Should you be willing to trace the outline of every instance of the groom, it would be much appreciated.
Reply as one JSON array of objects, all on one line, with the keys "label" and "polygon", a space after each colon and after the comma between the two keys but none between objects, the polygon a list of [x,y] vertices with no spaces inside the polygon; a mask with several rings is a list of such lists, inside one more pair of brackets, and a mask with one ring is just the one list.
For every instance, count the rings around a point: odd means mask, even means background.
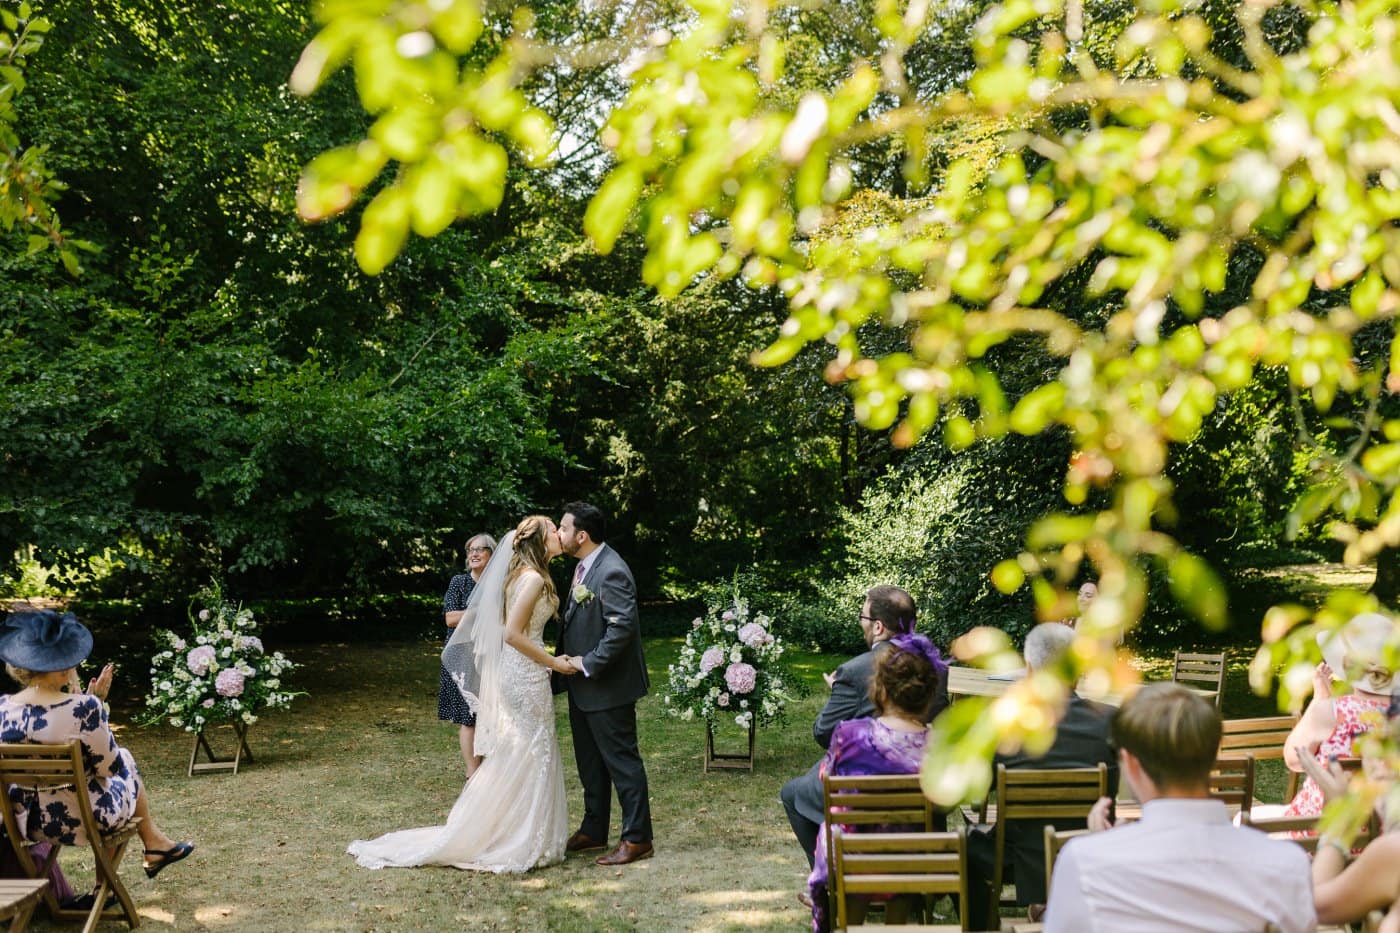
[{"label": "groom", "polygon": [[605,543],[605,520],[602,511],[584,502],[569,503],[557,529],[563,552],[580,560],[565,600],[558,651],[574,665],[576,675],[556,679],[556,692],[567,688],[571,729],[578,772],[583,789],[585,810],[581,827],[566,843],[569,852],[607,848],[612,791],[615,786],[623,815],[621,839],[616,849],[596,859],[598,865],[623,865],[653,855],[652,832],[646,774],[638,748],[635,702],[648,691],[648,680],[642,648],[634,579],[625,561]]}]

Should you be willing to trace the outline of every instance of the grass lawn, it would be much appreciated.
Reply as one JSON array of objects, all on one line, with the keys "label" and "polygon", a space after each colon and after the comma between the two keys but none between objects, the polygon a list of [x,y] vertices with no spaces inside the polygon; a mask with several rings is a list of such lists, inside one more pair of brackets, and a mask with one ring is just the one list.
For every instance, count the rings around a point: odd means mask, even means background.
[{"label": "grass lawn", "polygon": [[[256,761],[236,775],[184,776],[193,738],[172,728],[119,728],[119,738],[133,750],[148,782],[156,816],[170,835],[197,841],[196,855],[150,882],[139,870],[139,852],[133,849],[122,871],[148,928],[255,930],[799,930],[810,920],[795,898],[807,874],[777,797],[782,782],[808,768],[820,751],[810,737],[810,724],[824,698],[819,675],[841,659],[799,652],[789,654],[814,690],[791,708],[788,724],[759,732],[756,771],[701,774],[702,726],[662,716],[658,694],[681,639],[657,638],[646,643],[654,690],[639,706],[640,739],[650,778],[657,856],[621,869],[599,869],[588,855],[524,876],[490,876],[442,868],[369,871],[358,868],[344,850],[350,840],[442,820],[460,791],[460,764],[454,728],[434,718],[439,646],[428,642],[300,645],[288,649],[303,667],[295,681],[308,692],[291,710],[264,718],[249,733]],[[1232,667],[1226,710],[1232,716],[1267,713],[1265,701],[1247,696],[1241,656]],[[556,706],[573,822],[582,811],[573,764],[563,697]],[[129,681],[114,691],[116,723],[128,723],[135,708],[121,699],[146,685]],[[86,888],[77,852],[64,857],[76,889]],[[1278,800],[1282,773],[1265,778],[1261,797]],[[72,929],[47,922],[41,911],[33,929]],[[226,729],[214,737],[216,752],[232,741]],[[1148,660],[1149,676],[1161,676],[1162,662]],[[736,750],[743,740],[737,730],[730,737]]]}]

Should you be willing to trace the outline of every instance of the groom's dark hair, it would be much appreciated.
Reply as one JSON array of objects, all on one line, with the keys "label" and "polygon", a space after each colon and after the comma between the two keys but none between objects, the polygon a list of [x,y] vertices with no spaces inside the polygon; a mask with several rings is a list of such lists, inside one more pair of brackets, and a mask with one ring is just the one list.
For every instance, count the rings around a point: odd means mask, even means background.
[{"label": "groom's dark hair", "polygon": [[564,513],[573,515],[575,529],[586,532],[590,540],[598,544],[604,543],[606,539],[606,522],[604,514],[600,509],[586,502],[575,501],[567,504],[564,508]]}]

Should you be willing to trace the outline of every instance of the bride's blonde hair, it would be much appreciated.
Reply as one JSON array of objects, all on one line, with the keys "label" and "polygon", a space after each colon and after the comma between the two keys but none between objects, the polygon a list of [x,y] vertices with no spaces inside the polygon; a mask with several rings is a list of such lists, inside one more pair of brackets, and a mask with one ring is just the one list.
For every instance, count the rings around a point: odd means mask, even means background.
[{"label": "bride's blonde hair", "polygon": [[521,520],[515,531],[514,548],[506,578],[513,581],[525,568],[534,570],[543,578],[546,597],[557,605],[558,599],[556,590],[548,568],[549,557],[547,543],[551,520],[542,515],[531,515]]}]

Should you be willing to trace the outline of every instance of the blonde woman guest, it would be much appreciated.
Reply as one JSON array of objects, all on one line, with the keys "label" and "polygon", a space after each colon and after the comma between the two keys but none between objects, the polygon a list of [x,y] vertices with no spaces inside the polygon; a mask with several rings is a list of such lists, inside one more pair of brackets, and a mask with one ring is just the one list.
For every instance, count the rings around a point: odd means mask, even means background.
[{"label": "blonde woman guest", "polygon": [[[1353,741],[1370,728],[1369,721],[1385,713],[1398,684],[1393,671],[1379,664],[1386,643],[1395,633],[1395,621],[1380,613],[1365,613],[1352,618],[1337,633],[1319,633],[1325,659],[1314,675],[1314,697],[1285,742],[1285,762],[1292,771],[1305,771],[1298,757],[1299,748],[1311,753],[1319,764],[1325,764],[1333,758],[1354,756]],[[1315,816],[1321,813],[1324,803],[1323,794],[1314,778],[1308,776],[1299,792],[1284,811],[1286,816]],[[1333,697],[1331,680],[1335,674],[1350,683],[1353,692]]]},{"label": "blonde woman guest", "polygon": [[[22,688],[10,696],[0,696],[0,742],[56,744],[77,740],[82,744],[89,799],[98,826],[109,831],[139,817],[138,832],[145,850],[144,867],[149,878],[194,852],[194,844],[174,840],[160,829],[151,811],[148,795],[131,753],[117,744],[109,726],[104,700],[113,675],[110,664],[90,684],[87,693],[65,692],[77,682],[76,668],[92,651],[92,633],[72,615],[45,610],[12,613],[0,629],[0,659]],[[71,846],[86,844],[75,791],[61,788],[41,790],[10,788],[9,797],[22,830],[29,839]]]},{"label": "blonde woman guest", "polygon": [[[1343,840],[1326,834],[1319,837],[1312,868],[1314,900],[1319,924],[1344,924],[1362,921],[1373,910],[1388,911],[1379,929],[1383,933],[1400,932],[1400,830],[1385,808],[1380,806],[1383,834],[1374,839],[1353,861],[1350,846]],[[1348,796],[1351,776],[1336,761],[1324,766],[1303,753],[1297,759],[1328,802]],[[1368,757],[1362,764],[1369,779],[1389,784],[1394,780],[1383,762]],[[1393,717],[1400,709],[1392,702],[1390,727],[1394,736],[1397,723]]]},{"label": "blonde woman guest", "polygon": [[[462,618],[470,596],[497,546],[496,539],[485,533],[474,536],[466,543],[467,572],[453,576],[443,600],[444,620],[450,637]],[[438,720],[456,723],[459,728],[459,744],[466,768],[466,778],[470,779],[480,766],[483,758],[475,753],[475,737],[476,715],[444,667],[441,672],[438,699]]]}]

